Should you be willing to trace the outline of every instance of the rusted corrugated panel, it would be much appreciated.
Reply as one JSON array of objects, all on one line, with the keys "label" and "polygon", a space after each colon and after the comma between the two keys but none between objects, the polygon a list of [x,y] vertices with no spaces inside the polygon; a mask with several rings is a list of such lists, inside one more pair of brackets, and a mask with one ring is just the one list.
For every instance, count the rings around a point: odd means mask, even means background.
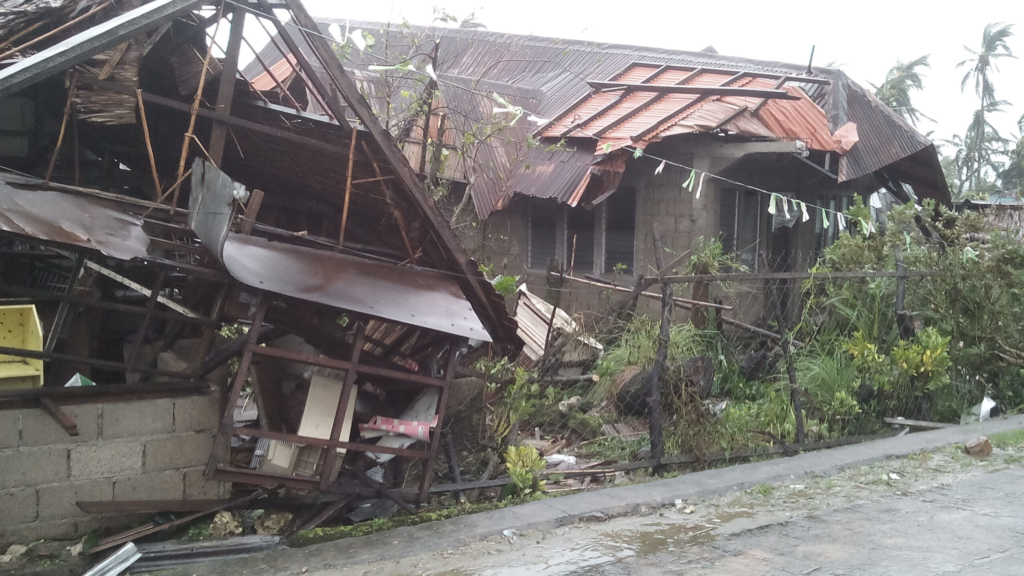
[{"label": "rusted corrugated panel", "polygon": [[931,142],[911,128],[900,118],[882,113],[886,108],[881,102],[858,86],[848,84],[846,88],[847,120],[857,124],[859,140],[839,166],[839,178],[840,182],[863,176],[930,146]]},{"label": "rusted corrugated panel", "polygon": [[281,59],[275,63],[269,66],[269,74],[266,70],[251,80],[253,88],[260,91],[273,90],[277,89],[278,82],[283,86],[287,86],[294,75],[294,69],[296,61],[295,57],[290,54],[285,59]]},{"label": "rusted corrugated panel", "polygon": [[565,148],[549,149],[539,148],[527,151],[525,160],[526,166],[514,176],[509,189],[509,194],[503,198],[497,209],[505,207],[509,198],[516,193],[539,198],[551,198],[563,202],[568,202],[581,182],[591,170],[591,165],[595,162],[594,149],[592,145],[576,147],[571,145]]},{"label": "rusted corrugated panel", "polygon": [[33,179],[4,174],[0,176],[0,230],[43,240],[72,245],[99,251],[108,256],[123,260],[146,256],[149,240],[142,228],[142,219],[125,211],[112,202],[44,189],[41,183]]},{"label": "rusted corrugated panel", "polygon": [[428,329],[489,342],[491,338],[456,281],[445,274],[361,259],[325,251],[302,247],[231,233],[224,246],[224,265],[234,278],[251,287]]},{"label": "rusted corrugated panel", "polygon": [[815,104],[801,90],[785,85],[784,89],[789,93],[800,97],[800,100],[770,100],[757,114],[758,119],[770,130],[780,138],[786,140],[804,140],[810,149],[822,151],[830,151],[834,149],[827,119],[823,110]]},{"label": "rusted corrugated panel", "polygon": [[[523,352],[529,360],[533,361],[541,357],[545,350],[549,327],[553,327],[556,331],[568,334],[576,334],[581,332],[580,328],[576,322],[562,309],[555,310],[553,306],[528,290],[524,283],[519,289],[516,302],[515,313],[515,318],[519,327],[518,334],[525,344]],[[584,345],[589,347],[595,352],[595,356],[600,354],[603,349],[602,345],[592,338],[582,336],[577,339]],[[555,311],[553,323],[551,319]]]}]

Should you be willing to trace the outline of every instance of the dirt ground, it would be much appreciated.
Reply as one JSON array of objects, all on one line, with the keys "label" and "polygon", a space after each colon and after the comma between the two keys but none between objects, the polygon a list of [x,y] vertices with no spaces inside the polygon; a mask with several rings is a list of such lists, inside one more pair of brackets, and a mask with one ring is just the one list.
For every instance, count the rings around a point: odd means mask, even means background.
[{"label": "dirt ground", "polygon": [[1024,449],[1018,445],[995,450],[990,457],[980,460],[964,455],[959,445],[824,476],[807,478],[779,485],[762,485],[732,497],[688,502],[634,516],[580,523],[556,531],[507,535],[464,547],[400,560],[381,559],[372,563],[347,569],[304,572],[326,576],[374,575],[491,576],[546,575],[602,576],[676,574],[718,576],[776,574],[813,575],[854,575],[1023,574],[1024,558]]}]

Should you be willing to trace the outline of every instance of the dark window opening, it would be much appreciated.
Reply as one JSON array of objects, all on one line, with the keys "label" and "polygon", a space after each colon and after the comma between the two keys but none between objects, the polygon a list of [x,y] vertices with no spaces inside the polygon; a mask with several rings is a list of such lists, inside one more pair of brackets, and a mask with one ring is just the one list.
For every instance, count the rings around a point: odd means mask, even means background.
[{"label": "dark window opening", "polygon": [[551,202],[530,202],[529,207],[528,223],[529,245],[529,269],[546,269],[549,260],[557,259],[556,238],[558,206]]},{"label": "dark window opening", "polygon": [[633,274],[634,256],[636,202],[636,193],[634,188],[626,188],[617,191],[608,198],[605,205],[604,273],[612,273],[617,271],[627,274]]},{"label": "dark window opening", "polygon": [[752,271],[756,271],[759,250],[761,202],[760,193],[749,190],[738,191],[732,190],[723,190],[720,195],[720,237],[724,254],[735,254],[737,259],[742,266]]},{"label": "dark window opening", "polygon": [[829,223],[827,229],[824,225],[820,209],[815,209],[816,214],[815,233],[815,260],[819,259],[823,256],[824,250],[833,244],[838,238],[839,233],[837,211],[844,212],[849,209],[852,204],[852,196],[845,196],[825,195],[821,197],[820,205],[828,210],[825,215]]},{"label": "dark window opening", "polygon": [[593,211],[581,208],[568,208],[566,215],[566,266],[581,274],[594,272],[595,254],[595,215]]}]

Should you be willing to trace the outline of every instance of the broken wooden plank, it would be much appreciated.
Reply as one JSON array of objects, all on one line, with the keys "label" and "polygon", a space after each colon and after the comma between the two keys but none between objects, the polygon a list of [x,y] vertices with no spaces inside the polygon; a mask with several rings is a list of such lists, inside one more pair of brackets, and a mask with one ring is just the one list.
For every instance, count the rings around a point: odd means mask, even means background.
[{"label": "broken wooden plank", "polygon": [[397,495],[392,493],[392,491],[382,484],[374,480],[361,471],[351,469],[347,471],[352,474],[359,482],[376,491],[383,496],[389,499],[410,514],[416,514],[416,509],[403,499]]},{"label": "broken wooden plank", "polygon": [[935,422],[886,417],[883,419],[885,423],[906,426],[930,429],[940,429],[958,426],[955,424],[943,423]]},{"label": "broken wooden plank", "polygon": [[49,398],[41,396],[38,400],[40,407],[48,414],[67,432],[69,436],[78,436],[79,432],[76,422],[54,402]]},{"label": "broken wooden plank", "polygon": [[120,545],[139,538],[150,535],[219,511],[230,506],[248,502],[262,495],[262,492],[256,492],[250,495],[226,503],[222,503],[210,508],[171,522],[159,525],[150,524],[140,527],[112,536],[100,541],[96,546],[85,551],[86,554],[91,554]]}]

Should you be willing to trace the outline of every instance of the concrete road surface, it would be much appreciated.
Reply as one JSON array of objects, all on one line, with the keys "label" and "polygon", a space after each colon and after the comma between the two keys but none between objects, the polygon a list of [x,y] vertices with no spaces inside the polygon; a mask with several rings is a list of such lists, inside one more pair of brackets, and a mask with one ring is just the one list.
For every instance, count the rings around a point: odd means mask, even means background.
[{"label": "concrete road surface", "polygon": [[935,576],[940,575],[1024,575],[1024,451],[1020,447],[997,450],[990,459],[978,460],[963,455],[957,445],[931,452],[891,459],[828,476],[799,479],[790,484],[760,485],[737,496],[690,502],[605,521],[600,518],[552,531],[537,531],[398,560],[381,557],[378,561],[343,569],[309,570],[310,574],[347,576],[355,574],[465,576],[571,575],[576,576],[678,575],[711,576],[809,575]]}]

